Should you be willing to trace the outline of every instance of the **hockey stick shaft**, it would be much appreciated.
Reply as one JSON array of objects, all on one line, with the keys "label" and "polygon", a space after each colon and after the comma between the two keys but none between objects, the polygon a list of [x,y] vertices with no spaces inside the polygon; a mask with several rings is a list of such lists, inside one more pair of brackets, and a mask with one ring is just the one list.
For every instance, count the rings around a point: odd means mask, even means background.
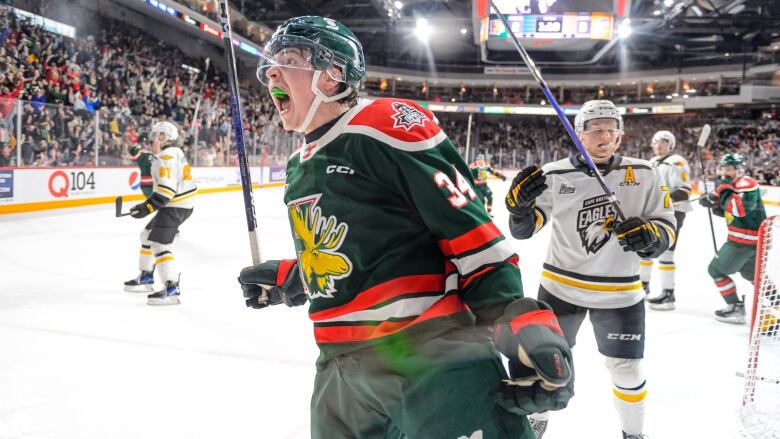
[{"label": "hockey stick shaft", "polygon": [[230,24],[229,7],[227,0],[219,0],[220,16],[228,70],[228,84],[230,97],[231,117],[235,138],[245,211],[249,237],[250,247],[253,264],[256,265],[262,262],[260,247],[257,234],[257,222],[254,205],[251,179],[244,140],[243,120],[240,99],[235,54],[232,37],[232,32]]},{"label": "hockey stick shaft", "polygon": [[[703,125],[701,134],[697,143],[697,149],[702,177],[702,181],[704,185],[703,191],[706,197],[707,190],[706,183],[706,173],[702,153],[702,149],[706,144],[711,132],[711,126],[708,124]],[[718,255],[718,249],[715,234],[711,208],[707,207],[712,242],[715,254]]]},{"label": "hockey stick shaft", "polygon": [[590,156],[585,149],[571,124],[566,117],[565,114],[550,90],[537,67],[532,59],[514,34],[508,21],[498,8],[493,0],[489,0],[490,6],[494,9],[506,28],[507,34],[537,83],[541,88],[544,94],[555,110],[558,117],[586,163],[587,167],[590,169],[615,210],[618,218],[621,221],[625,219],[619,204],[612,191],[607,185]]},{"label": "hockey stick shaft", "polygon": [[122,212],[122,208],[123,200],[121,196],[118,196],[115,200],[115,213],[116,217],[118,217],[127,216],[131,214],[129,212],[123,213]]},{"label": "hockey stick shaft", "polygon": [[208,75],[208,70],[210,63],[210,58],[206,58],[205,67],[203,76],[199,90],[198,100],[197,100],[192,119],[192,123],[190,131],[190,137],[193,137],[196,129],[198,129],[198,126],[196,122],[198,117],[199,111],[203,96],[205,85]]}]

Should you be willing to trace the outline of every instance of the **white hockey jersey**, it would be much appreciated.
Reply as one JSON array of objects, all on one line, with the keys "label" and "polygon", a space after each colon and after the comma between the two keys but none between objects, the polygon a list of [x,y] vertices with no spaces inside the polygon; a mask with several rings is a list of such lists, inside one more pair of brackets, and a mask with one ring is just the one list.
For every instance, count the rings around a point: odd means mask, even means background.
[{"label": "white hockey jersey", "polygon": [[[548,187],[535,201],[535,234],[550,221],[553,228],[549,247],[541,278],[541,285],[553,295],[575,305],[592,308],[619,308],[633,305],[644,299],[645,294],[639,276],[639,255],[634,252],[625,252],[611,230],[615,212],[596,179],[590,175],[590,171],[575,155],[568,158],[547,164],[542,167]],[[659,229],[665,231],[671,246],[674,242],[676,222],[669,191],[661,177],[652,167],[648,161],[616,156],[603,175],[607,185],[614,193],[626,218],[635,216],[652,220]],[[509,226],[514,228],[514,217]]]},{"label": "white hockey jersey", "polygon": [[[690,168],[686,159],[677,154],[672,154],[665,157],[653,157],[650,162],[657,170],[661,175],[669,189],[670,194],[679,190],[687,192],[690,196],[691,191],[690,178]],[[689,212],[693,210],[690,202],[681,202],[674,205],[674,210],[680,212]]]},{"label": "white hockey jersey", "polygon": [[197,188],[192,178],[190,165],[188,163],[183,151],[178,147],[172,146],[164,149],[153,157],[151,171],[154,180],[153,189],[153,193],[159,194],[169,200],[165,207],[186,208],[193,208],[193,199],[197,192]]}]

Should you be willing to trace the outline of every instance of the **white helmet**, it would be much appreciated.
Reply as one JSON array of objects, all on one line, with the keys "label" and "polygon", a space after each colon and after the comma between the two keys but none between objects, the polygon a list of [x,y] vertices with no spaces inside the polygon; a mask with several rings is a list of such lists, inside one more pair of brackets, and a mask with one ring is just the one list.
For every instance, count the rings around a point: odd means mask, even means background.
[{"label": "white helmet", "polygon": [[663,140],[667,140],[670,150],[672,150],[675,148],[676,142],[675,136],[669,131],[665,130],[662,130],[655,133],[650,144],[654,144],[658,141]]},{"label": "white helmet", "polygon": [[156,123],[152,126],[151,133],[151,138],[154,139],[157,137],[159,133],[163,133],[167,141],[174,142],[178,139],[179,135],[178,129],[173,123],[166,121],[161,121]]},{"label": "white helmet", "polygon": [[580,110],[575,117],[575,132],[580,133],[584,131],[587,122],[594,119],[611,118],[618,121],[618,129],[623,132],[623,119],[617,107],[610,100],[591,100],[584,103]]}]

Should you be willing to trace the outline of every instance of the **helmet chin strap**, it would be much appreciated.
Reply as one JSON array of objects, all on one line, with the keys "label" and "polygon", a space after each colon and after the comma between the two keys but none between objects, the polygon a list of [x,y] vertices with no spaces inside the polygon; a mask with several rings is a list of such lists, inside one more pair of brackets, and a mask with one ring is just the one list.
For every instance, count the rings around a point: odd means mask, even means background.
[{"label": "helmet chin strap", "polygon": [[310,87],[311,91],[316,95],[303,121],[294,131],[304,133],[310,124],[320,104],[324,102],[333,102],[347,96],[352,92],[352,88],[348,87],[342,92],[333,96],[326,96],[317,86],[317,82],[323,70],[315,70]]}]

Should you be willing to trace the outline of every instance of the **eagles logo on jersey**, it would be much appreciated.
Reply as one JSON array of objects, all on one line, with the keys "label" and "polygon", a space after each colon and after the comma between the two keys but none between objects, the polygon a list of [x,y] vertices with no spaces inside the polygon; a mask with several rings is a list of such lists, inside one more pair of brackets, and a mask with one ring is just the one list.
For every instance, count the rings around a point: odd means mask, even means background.
[{"label": "eagles logo on jersey", "polygon": [[614,210],[607,197],[604,195],[587,199],[583,201],[583,208],[578,212],[577,223],[577,230],[581,239],[582,244],[587,253],[596,253],[607,243],[611,236],[614,226]]},{"label": "eagles logo on jersey", "polygon": [[335,216],[323,217],[322,210],[317,204],[321,195],[317,195],[291,202],[288,206],[291,221],[296,239],[296,247],[298,251],[298,259],[304,282],[304,290],[311,299],[322,297],[331,299],[337,290],[334,286],[334,281],[349,276],[352,270],[352,264],[347,256],[337,251],[345,240],[349,226],[345,223],[339,223]]}]

